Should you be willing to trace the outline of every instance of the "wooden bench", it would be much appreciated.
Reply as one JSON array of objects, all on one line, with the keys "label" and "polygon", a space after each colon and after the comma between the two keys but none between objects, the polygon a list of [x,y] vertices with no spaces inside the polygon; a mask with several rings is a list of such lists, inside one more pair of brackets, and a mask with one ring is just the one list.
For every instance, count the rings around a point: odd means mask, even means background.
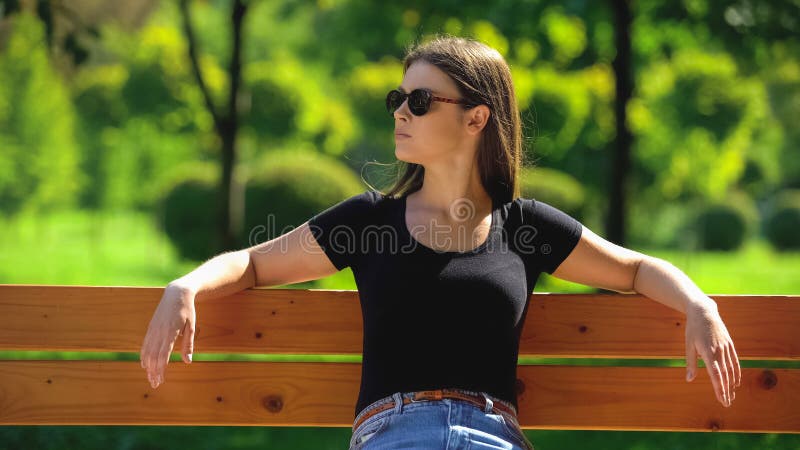
[{"label": "wooden bench", "polygon": [[[222,299],[197,302],[196,353],[353,355],[353,362],[196,361],[189,366],[178,360],[169,362],[165,384],[152,390],[137,357],[149,322],[164,288],[0,285],[0,350],[38,350],[136,353],[130,360],[0,360],[0,425],[185,425],[350,427],[359,390],[362,321],[357,291],[250,289]],[[519,422],[527,429],[767,432],[800,433],[800,368],[748,368],[747,360],[797,361],[800,354],[800,296],[712,295],[730,332],[743,367],[743,379],[731,408],[724,408],[715,397],[706,369],[700,367],[693,383],[685,382],[684,315],[641,295],[548,294],[532,294],[520,346],[520,357],[563,358],[591,358],[615,365],[519,365],[518,370]],[[678,359],[670,366],[626,367],[608,359]],[[173,356],[179,356],[180,337]]]}]

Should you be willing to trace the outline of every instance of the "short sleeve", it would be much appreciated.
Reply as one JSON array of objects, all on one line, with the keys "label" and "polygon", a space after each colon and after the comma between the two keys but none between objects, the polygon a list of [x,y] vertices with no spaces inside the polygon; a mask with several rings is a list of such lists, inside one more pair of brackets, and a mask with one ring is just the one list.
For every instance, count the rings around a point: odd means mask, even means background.
[{"label": "short sleeve", "polygon": [[346,199],[313,216],[308,222],[312,234],[331,262],[339,270],[355,265],[362,254],[363,239],[362,232],[372,216],[372,211],[378,194],[373,191],[367,191]]},{"label": "short sleeve", "polygon": [[569,255],[580,240],[583,226],[579,221],[561,210],[547,203],[533,199],[520,199],[522,208],[522,225],[517,231],[517,247],[528,265],[538,270],[552,274]]}]

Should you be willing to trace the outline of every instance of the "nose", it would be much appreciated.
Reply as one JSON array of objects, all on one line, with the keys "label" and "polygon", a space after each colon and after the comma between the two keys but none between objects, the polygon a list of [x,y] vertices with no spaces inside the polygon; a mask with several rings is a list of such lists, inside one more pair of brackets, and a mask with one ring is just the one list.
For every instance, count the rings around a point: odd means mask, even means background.
[{"label": "nose", "polygon": [[393,113],[394,118],[397,119],[401,119],[401,118],[406,120],[408,119],[408,115],[410,111],[407,104],[408,102],[408,98],[405,98],[403,102]]}]

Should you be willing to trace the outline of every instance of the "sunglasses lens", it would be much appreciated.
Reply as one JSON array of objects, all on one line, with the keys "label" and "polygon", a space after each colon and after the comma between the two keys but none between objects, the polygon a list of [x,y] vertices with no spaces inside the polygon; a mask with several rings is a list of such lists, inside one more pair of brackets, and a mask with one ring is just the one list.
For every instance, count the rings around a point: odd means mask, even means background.
[{"label": "sunglasses lens", "polygon": [[428,112],[432,100],[431,95],[427,90],[418,89],[413,91],[409,94],[405,94],[397,90],[393,90],[388,93],[386,99],[386,106],[388,113],[393,114],[402,104],[408,97],[408,106],[413,115],[420,116]]},{"label": "sunglasses lens", "polygon": [[405,95],[397,90],[391,90],[387,95],[386,99],[386,103],[387,111],[392,114],[400,107],[405,99]]},{"label": "sunglasses lens", "polygon": [[422,89],[418,89],[411,92],[409,96],[409,108],[414,115],[420,116],[425,114],[428,110],[431,102],[431,98],[430,93]]}]

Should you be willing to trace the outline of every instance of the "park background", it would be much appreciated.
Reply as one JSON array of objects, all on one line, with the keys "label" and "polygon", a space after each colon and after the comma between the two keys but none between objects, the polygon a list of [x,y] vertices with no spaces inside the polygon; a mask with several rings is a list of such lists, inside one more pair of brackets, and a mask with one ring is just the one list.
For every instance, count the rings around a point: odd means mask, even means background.
[{"label": "park background", "polygon": [[[330,206],[371,186],[384,187],[396,176],[391,116],[385,111],[384,95],[402,81],[402,57],[407,46],[438,33],[474,37],[497,49],[510,64],[526,134],[522,195],[543,200],[571,214],[593,231],[621,245],[668,260],[683,270],[707,294],[798,294],[800,290],[800,127],[799,1],[795,0],[557,1],[427,1],[385,2],[362,0],[125,0],[0,0],[0,283],[132,286],[163,286],[220,252],[243,248],[280,235]],[[139,448],[347,448],[348,428],[47,426],[28,427],[0,426],[0,449]],[[713,449],[800,448],[800,438],[793,435],[526,430],[536,448]],[[355,289],[350,268],[324,279],[282,288]],[[565,282],[542,273],[536,292],[594,292],[592,288]],[[80,359],[81,353],[5,352],[0,358]],[[311,360],[315,357],[248,355],[253,360]],[[622,362],[631,365],[686,365],[684,360]],[[205,354],[197,347],[194,360],[235,359],[226,355]],[[91,356],[138,361],[138,354],[114,353]],[[762,367],[799,367],[793,363],[757,362]],[[561,363],[565,361],[521,358],[520,363]]]}]

